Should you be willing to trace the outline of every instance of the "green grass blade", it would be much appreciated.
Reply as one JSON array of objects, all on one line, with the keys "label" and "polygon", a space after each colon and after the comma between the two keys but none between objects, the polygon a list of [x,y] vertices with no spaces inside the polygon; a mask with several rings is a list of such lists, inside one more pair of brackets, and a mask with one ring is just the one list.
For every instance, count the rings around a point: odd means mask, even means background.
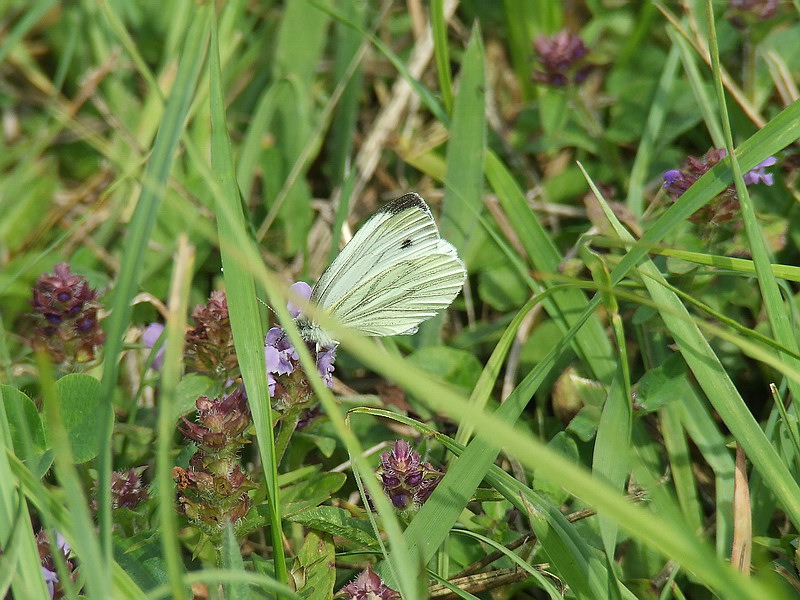
[{"label": "green grass blade", "polygon": [[476,25],[472,32],[464,56],[461,80],[454,104],[452,120],[449,128],[450,136],[447,153],[446,187],[440,225],[442,237],[449,241],[464,255],[470,238],[475,230],[478,216],[482,210],[483,167],[486,139],[484,54],[479,29]]},{"label": "green grass blade", "polygon": [[647,182],[649,175],[648,171],[653,157],[658,148],[659,137],[662,131],[664,120],[669,109],[670,94],[676,77],[679,56],[677,47],[673,45],[666,59],[663,69],[653,96],[653,101],[648,115],[644,132],[638,146],[635,159],[631,168],[626,205],[636,217],[641,217],[644,209],[644,187]]},{"label": "green grass blade", "polygon": [[[733,434],[742,445],[754,466],[768,482],[772,490],[781,501],[790,519],[795,523],[800,523],[800,488],[763,432],[711,347],[677,296],[658,283],[664,279],[650,260],[639,265],[639,270],[647,276],[644,281],[650,295],[658,305],[663,319],[686,362],[709,400]],[[604,209],[606,215],[619,235],[627,242],[633,239],[616,218],[595,187],[594,192]]]},{"label": "green grass blade", "polygon": [[192,100],[200,69],[204,60],[207,37],[207,24],[205,18],[197,18],[186,36],[183,56],[169,100],[155,140],[152,153],[143,177],[141,194],[128,229],[128,236],[124,244],[119,272],[111,301],[111,313],[105,324],[106,337],[101,396],[101,409],[103,414],[101,442],[98,457],[98,505],[103,564],[111,564],[111,490],[110,485],[112,465],[111,438],[113,414],[112,399],[117,380],[119,355],[132,310],[130,302],[138,288],[145,252],[172,166],[177,147]]},{"label": "green grass blade", "polygon": [[674,48],[679,50],[682,64],[703,117],[714,147],[720,148],[724,146],[724,138],[719,122],[717,107],[709,96],[707,85],[698,68],[693,51],[686,39],[672,27],[668,27],[667,32]]},{"label": "green grass blade", "polygon": [[[651,252],[665,256],[676,258],[697,264],[710,266],[721,269],[725,269],[745,275],[752,275],[756,273],[753,260],[693,252],[679,249],[667,248],[653,248]],[[800,282],[800,267],[781,264],[770,264],[773,277],[789,281]]]},{"label": "green grass blade", "polygon": [[[492,151],[487,153],[485,168],[487,178],[526,251],[530,262],[537,271],[543,274],[557,274],[563,258],[548,234],[528,206],[522,191],[506,167]],[[597,317],[591,316],[586,324],[575,337],[574,347],[595,378],[609,383],[616,369],[616,363],[610,343],[602,325]],[[562,330],[566,331],[579,320],[588,303],[582,292],[576,289],[566,289],[545,304],[548,314],[561,325]],[[544,284],[549,285],[545,277]]]},{"label": "green grass blade", "polygon": [[216,30],[212,20],[211,34],[212,38],[209,66],[210,94],[210,111],[212,123],[211,164],[220,191],[226,197],[216,196],[219,238],[231,324],[236,352],[241,370],[256,431],[268,497],[275,573],[278,581],[285,584],[289,579],[283,550],[282,525],[277,477],[277,464],[272,425],[273,421],[263,347],[265,332],[258,326],[261,322],[257,301],[255,281],[251,272],[243,262],[238,249],[242,239],[247,239],[245,219],[240,202],[226,122]]},{"label": "green grass blade", "polygon": [[431,26],[433,31],[434,54],[442,103],[446,112],[450,115],[453,105],[452,78],[448,45],[447,24],[444,17],[444,0],[432,0],[430,11]]},{"label": "green grass blade", "polygon": [[177,600],[186,599],[186,591],[182,583],[184,571],[179,538],[175,498],[176,488],[172,473],[174,462],[172,456],[172,442],[175,432],[176,408],[176,389],[181,378],[188,300],[194,261],[193,251],[184,237],[179,242],[172,279],[168,305],[166,349],[162,375],[162,392],[160,397],[158,417],[158,433],[156,455],[156,478],[157,483],[159,528],[163,553],[172,595]]},{"label": "green grass blade", "polygon": [[702,518],[703,512],[699,501],[698,492],[692,468],[692,459],[684,432],[684,426],[681,418],[684,413],[682,405],[677,403],[669,403],[659,410],[661,429],[673,479],[677,498],[688,527],[697,532],[702,530]]},{"label": "green grass blade", "polygon": [[[446,189],[440,221],[441,235],[458,249],[460,256],[466,257],[469,243],[476,229],[478,217],[483,208],[482,196],[483,182],[483,164],[486,140],[485,103],[485,86],[484,53],[478,25],[472,31],[465,53],[460,84],[454,103],[452,119],[449,128],[450,136],[447,153]],[[437,342],[443,317],[437,317],[422,325],[418,343],[422,346],[431,345]]]},{"label": "green grass blade", "polygon": [[[770,257],[743,176],[743,171],[735,154],[733,138],[720,71],[719,50],[711,0],[706,0],[706,14],[708,21],[711,59],[718,104],[722,118],[722,127],[736,192],[739,199],[742,219],[764,304],[773,335],[776,339],[793,352],[797,352],[797,343],[790,313],[786,310],[777,281],[772,273]],[[783,354],[783,359],[795,370],[800,371],[800,361]],[[794,398],[800,398],[800,387],[789,379],[789,387]]]},{"label": "green grass blade", "polygon": [[675,395],[681,399],[681,422],[703,457],[715,473],[715,526],[717,555],[721,557],[730,556],[733,524],[732,517],[734,462],[730,452],[726,446],[726,441],[709,412],[707,407],[687,379],[683,378],[679,383]]}]

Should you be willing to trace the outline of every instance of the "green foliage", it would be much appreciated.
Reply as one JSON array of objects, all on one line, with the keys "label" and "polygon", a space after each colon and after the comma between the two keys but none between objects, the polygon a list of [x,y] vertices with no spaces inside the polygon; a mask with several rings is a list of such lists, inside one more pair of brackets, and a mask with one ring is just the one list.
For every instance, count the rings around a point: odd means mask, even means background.
[{"label": "green foliage", "polygon": [[[42,575],[53,573],[56,597],[330,598],[369,565],[375,574],[355,581],[376,597],[393,596],[374,576],[409,600],[455,588],[464,598],[795,598],[800,587],[799,3],[549,1],[365,3],[359,0],[261,2],[7,2],[0,45],[0,597],[50,597]],[[340,342],[331,390],[320,377],[320,347],[306,346],[286,309],[288,283],[314,280],[368,215],[404,191],[419,191],[469,274],[463,294],[414,337],[368,341],[331,322]],[[92,360],[57,360],[42,354],[49,323],[68,330],[61,316],[39,307],[31,320],[32,285],[66,261],[97,290],[105,342]],[[184,360],[184,332],[204,331],[190,313],[215,290],[226,291],[224,315],[211,311],[216,326],[232,331],[236,362],[229,381]],[[393,473],[413,480],[416,456],[372,474],[398,438],[419,454],[420,470],[439,483],[399,519],[386,489],[407,490],[383,481]],[[290,374],[265,369],[265,332],[279,325]],[[153,321],[167,321],[156,369],[141,333]],[[197,400],[246,391],[236,412]],[[242,512],[189,514],[219,497]],[[731,158],[703,162],[709,148],[725,148]],[[744,473],[736,473],[736,448],[745,456]]]}]

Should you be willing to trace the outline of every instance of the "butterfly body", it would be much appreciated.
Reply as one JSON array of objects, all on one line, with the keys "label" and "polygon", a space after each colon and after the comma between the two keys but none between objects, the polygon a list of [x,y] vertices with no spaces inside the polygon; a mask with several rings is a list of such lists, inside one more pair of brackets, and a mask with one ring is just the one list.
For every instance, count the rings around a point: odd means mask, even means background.
[{"label": "butterfly body", "polygon": [[[466,270],[453,245],[441,238],[428,206],[418,194],[410,193],[388,203],[369,218],[326,270],[312,290],[310,301],[345,326],[366,335],[376,336],[407,335],[415,333],[420,323],[450,305],[461,289],[466,277]],[[301,314],[296,321],[303,338],[323,346],[336,345],[336,341],[313,320]]]}]

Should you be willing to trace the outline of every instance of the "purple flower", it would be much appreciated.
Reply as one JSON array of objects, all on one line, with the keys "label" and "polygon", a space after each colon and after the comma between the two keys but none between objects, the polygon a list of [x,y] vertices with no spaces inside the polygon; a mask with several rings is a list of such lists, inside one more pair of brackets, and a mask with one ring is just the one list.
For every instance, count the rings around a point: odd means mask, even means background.
[{"label": "purple flower", "polygon": [[734,14],[735,24],[740,25],[740,19],[751,20],[766,20],[775,16],[779,4],[778,0],[729,0],[729,4]]},{"label": "purple flower", "polygon": [[540,83],[558,87],[565,86],[571,83],[579,83],[585,79],[590,67],[586,65],[584,59],[588,52],[586,47],[579,36],[567,30],[563,30],[549,37],[541,35],[536,38],[533,45],[542,69],[533,73],[533,78]]},{"label": "purple flower", "polygon": [[[677,200],[681,196],[703,175],[727,156],[727,151],[723,148],[716,149],[712,148],[701,158],[687,157],[681,169],[672,169],[663,173],[664,189],[673,200]],[[721,224],[732,220],[737,214],[739,210],[739,199],[732,184],[690,218],[692,222]],[[774,157],[769,157],[743,176],[745,183],[749,186],[761,182],[767,185],[773,185],[773,175],[765,172],[765,168],[774,165],[778,160]]]},{"label": "purple flower", "polygon": [[776,164],[778,158],[771,156],[761,162],[742,177],[748,186],[761,182],[768,186],[772,186],[774,182],[773,175],[765,172],[765,168]]},{"label": "purple flower", "polygon": [[348,600],[395,600],[400,598],[400,594],[384,584],[381,578],[368,567],[351,582],[342,588],[336,596],[341,596]]},{"label": "purple flower", "polygon": [[380,458],[380,467],[376,470],[385,492],[396,508],[400,510],[417,509],[427,500],[441,479],[443,474],[435,469],[430,463],[423,463],[420,454],[413,450],[405,440],[397,440],[391,451],[384,452]]},{"label": "purple flower", "polygon": [[[150,348],[154,347],[164,330],[164,325],[154,322],[147,326],[141,336],[141,340],[144,345]],[[160,370],[163,363],[166,347],[166,343],[164,343],[155,355],[151,365],[154,370]]]},{"label": "purple flower", "polygon": [[55,596],[55,590],[59,580],[58,576],[56,572],[44,566],[41,566],[42,574],[45,582],[47,586],[49,595],[52,600]]},{"label": "purple flower", "polygon": [[71,272],[69,264],[62,262],[55,265],[53,274],[42,274],[32,289],[32,298],[30,303],[33,309],[33,317],[36,322],[35,339],[29,340],[33,346],[46,351],[58,362],[66,362],[79,363],[93,360],[99,347],[104,343],[105,335],[99,326],[98,311],[100,307],[97,291],[90,287],[85,277]]},{"label": "purple flower", "polygon": [[[307,283],[301,281],[295,283],[290,287],[290,291],[296,295],[301,297],[308,301],[311,297],[312,289]],[[293,318],[297,318],[302,312],[301,307],[296,304],[291,300],[287,304],[287,309]]]},{"label": "purple flower", "polygon": [[[64,594],[59,577],[56,570],[53,552],[49,544],[48,537],[45,530],[40,530],[36,536],[37,543],[41,564],[41,572],[47,587],[50,598],[62,598]],[[57,550],[61,552],[65,561],[65,565],[74,582],[76,577],[75,566],[69,556],[71,552],[70,546],[59,532],[56,530],[55,535]]]},{"label": "purple flower", "polygon": [[336,347],[324,348],[323,346],[317,353],[317,361],[316,359],[317,368],[323,380],[328,387],[333,387],[333,377]]},{"label": "purple flower", "polygon": [[[265,341],[265,355],[270,391],[270,396],[274,395],[277,381],[275,376],[289,376],[299,368],[299,356],[282,327],[275,326],[268,331]],[[316,351],[316,361],[318,372],[328,387],[332,387],[335,356],[335,347],[323,347]],[[309,349],[314,352],[314,348]]]}]

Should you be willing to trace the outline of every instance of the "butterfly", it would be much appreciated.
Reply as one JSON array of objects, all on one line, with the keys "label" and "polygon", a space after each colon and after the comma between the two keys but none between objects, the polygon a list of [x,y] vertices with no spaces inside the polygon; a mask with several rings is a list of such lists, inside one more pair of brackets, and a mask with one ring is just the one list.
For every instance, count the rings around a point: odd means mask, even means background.
[{"label": "butterfly", "polygon": [[[369,336],[409,335],[415,333],[421,323],[449,306],[462,288],[466,277],[466,270],[453,245],[441,238],[429,207],[419,194],[409,193],[386,204],[368,219],[325,271],[311,291],[310,302],[323,310],[342,325]],[[312,319],[302,314],[295,321],[303,338],[320,346],[334,346],[339,343]]]}]

